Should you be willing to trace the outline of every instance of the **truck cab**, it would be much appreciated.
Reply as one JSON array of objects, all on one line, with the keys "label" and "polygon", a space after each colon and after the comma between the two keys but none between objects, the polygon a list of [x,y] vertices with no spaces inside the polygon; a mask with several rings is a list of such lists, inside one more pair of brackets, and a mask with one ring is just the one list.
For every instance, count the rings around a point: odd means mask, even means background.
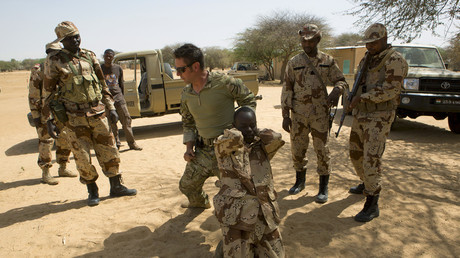
[{"label": "truck cab", "polygon": [[400,53],[406,60],[409,66],[408,74],[404,81],[403,89],[400,96],[400,103],[397,110],[398,117],[402,118],[406,117],[413,118],[420,116],[432,116],[439,121],[448,118],[449,127],[452,132],[456,133],[460,133],[460,73],[447,70],[441,56],[436,47],[432,46],[418,45],[393,45],[394,49]]},{"label": "truck cab", "polygon": [[[460,134],[460,73],[447,70],[440,54],[435,46],[408,44],[393,44],[393,48],[400,53],[406,60],[409,66],[408,74],[404,81],[400,97],[400,103],[397,108],[396,113],[399,118],[416,118],[420,116],[432,116],[439,121],[448,118],[449,129],[456,134]],[[363,46],[343,46],[328,49],[336,59],[340,69],[342,70],[349,85],[353,85],[356,70],[360,60],[364,57],[367,49]]]},{"label": "truck cab", "polygon": [[[169,63],[164,63],[161,50],[148,50],[122,53],[117,54],[114,58],[114,63],[118,64],[122,67],[124,76],[124,95],[128,109],[132,118],[159,116],[167,114],[179,112],[180,108],[181,93],[186,84],[182,79],[175,79],[173,73],[172,69]],[[237,74],[232,77],[240,78],[249,89],[256,95],[258,92],[257,74]]]}]

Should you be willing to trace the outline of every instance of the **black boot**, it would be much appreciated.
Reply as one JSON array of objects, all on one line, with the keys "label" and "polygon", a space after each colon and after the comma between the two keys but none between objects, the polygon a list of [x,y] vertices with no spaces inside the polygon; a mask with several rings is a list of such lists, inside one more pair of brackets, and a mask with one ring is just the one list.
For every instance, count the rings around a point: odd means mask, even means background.
[{"label": "black boot", "polygon": [[329,175],[321,175],[319,178],[319,191],[316,197],[316,200],[314,200],[318,203],[324,203],[328,201],[328,189]]},{"label": "black boot", "polygon": [[113,177],[110,177],[109,179],[111,188],[110,189],[110,196],[112,197],[129,196],[138,194],[136,189],[129,189],[123,185],[121,183],[121,174],[118,175]]},{"label": "black boot", "polygon": [[305,185],[306,169],[301,170],[303,171],[297,171],[296,174],[296,181],[293,187],[289,190],[289,194],[293,195],[296,194],[297,194],[305,188]]},{"label": "black boot", "polygon": [[94,206],[98,205],[100,201],[99,197],[97,184],[94,182],[87,185],[88,192],[89,194],[87,202],[89,206]]},{"label": "black boot", "polygon": [[364,205],[364,208],[354,217],[355,221],[362,222],[368,222],[375,218],[379,216],[379,212],[378,203],[379,195],[375,195],[373,196],[369,195],[366,197],[366,201]]},{"label": "black boot", "polygon": [[349,189],[349,193],[358,194],[363,194],[363,192],[365,188],[365,187],[364,183],[359,184],[358,186],[352,187]]}]

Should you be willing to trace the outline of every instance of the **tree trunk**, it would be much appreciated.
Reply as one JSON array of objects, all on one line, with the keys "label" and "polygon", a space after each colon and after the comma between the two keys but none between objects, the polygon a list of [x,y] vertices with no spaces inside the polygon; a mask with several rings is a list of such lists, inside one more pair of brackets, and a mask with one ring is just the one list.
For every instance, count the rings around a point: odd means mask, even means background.
[{"label": "tree trunk", "polygon": [[285,72],[287,65],[287,64],[289,60],[289,56],[287,56],[283,59],[282,63],[280,77],[280,84],[283,84],[285,80]]}]

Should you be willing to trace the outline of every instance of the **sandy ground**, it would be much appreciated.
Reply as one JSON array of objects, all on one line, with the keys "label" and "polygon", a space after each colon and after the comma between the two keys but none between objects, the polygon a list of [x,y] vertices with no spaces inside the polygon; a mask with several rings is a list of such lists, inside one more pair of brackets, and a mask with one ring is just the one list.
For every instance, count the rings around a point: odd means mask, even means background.
[{"label": "sandy ground", "polygon": [[[0,73],[0,122],[0,257],[212,257],[221,236],[218,224],[210,209],[204,211],[188,210],[178,207],[185,199],[178,190],[178,182],[185,165],[182,157],[183,151],[180,118],[178,114],[155,118],[134,119],[133,124],[135,136],[144,151],[127,151],[126,145],[120,150],[125,184],[138,190],[138,196],[109,199],[109,181],[103,174],[97,181],[102,199],[99,206],[88,208],[86,187],[75,178],[59,178],[60,184],[51,186],[40,183],[41,172],[36,163],[38,153],[36,131],[28,125],[27,83],[29,72]],[[260,92],[263,96],[257,110],[259,127],[268,127],[282,133],[287,143],[275,157],[272,163],[282,217],[281,230],[288,257],[460,257],[460,210],[459,206],[460,136],[449,132],[446,121],[437,121],[432,118],[406,119],[398,121],[388,140],[384,160],[383,189],[380,202],[381,216],[367,224],[355,222],[352,217],[363,207],[364,196],[347,194],[348,188],[359,182],[351,166],[347,149],[351,118],[347,117],[339,138],[330,138],[333,172],[330,184],[329,201],[321,206],[313,201],[318,188],[318,177],[315,172],[316,156],[311,148],[308,153],[309,159],[306,190],[295,196],[288,195],[287,190],[294,183],[289,135],[282,131],[279,104],[281,87],[274,85],[261,85]],[[208,179],[204,189],[212,196],[216,194],[215,179]],[[57,165],[51,169],[53,175],[57,175]],[[337,130],[338,116],[332,130]],[[69,167],[75,171],[73,158]]]}]

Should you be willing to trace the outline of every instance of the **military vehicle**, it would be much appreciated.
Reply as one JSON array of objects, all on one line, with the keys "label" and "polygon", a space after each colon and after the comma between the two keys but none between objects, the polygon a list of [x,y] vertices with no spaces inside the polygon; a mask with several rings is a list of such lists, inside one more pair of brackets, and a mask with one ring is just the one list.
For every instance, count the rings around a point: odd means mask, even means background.
[{"label": "military vehicle", "polygon": [[235,62],[227,74],[232,76],[241,74],[250,73],[254,73],[258,74],[257,78],[259,83],[265,80],[265,81],[269,79],[268,73],[264,70],[266,69],[260,69],[255,63],[245,62]]},{"label": "military vehicle", "polygon": [[[170,64],[163,61],[161,50],[148,50],[122,53],[117,54],[114,58],[114,62],[122,66],[124,74],[124,95],[128,109],[132,118],[159,116],[167,114],[179,112],[180,106],[181,93],[186,84],[182,79],[176,79],[173,74]],[[258,75],[254,73],[246,73],[232,75],[233,77],[241,79],[248,88],[257,96],[258,91],[258,83],[257,79]]]},{"label": "military vehicle", "polygon": [[[404,80],[403,88],[400,97],[400,103],[396,111],[397,117],[402,118],[408,117],[414,119],[420,116],[432,116],[439,121],[448,118],[448,124],[451,131],[460,135],[460,73],[447,70],[442,58],[436,47],[432,46],[424,45],[404,44],[404,45],[393,44],[394,49],[400,53],[405,58],[409,65],[408,75]],[[356,46],[352,47],[342,47],[330,48],[340,67],[344,73],[348,83],[352,86],[354,75],[357,72],[355,68],[366,52],[364,46]]]}]

